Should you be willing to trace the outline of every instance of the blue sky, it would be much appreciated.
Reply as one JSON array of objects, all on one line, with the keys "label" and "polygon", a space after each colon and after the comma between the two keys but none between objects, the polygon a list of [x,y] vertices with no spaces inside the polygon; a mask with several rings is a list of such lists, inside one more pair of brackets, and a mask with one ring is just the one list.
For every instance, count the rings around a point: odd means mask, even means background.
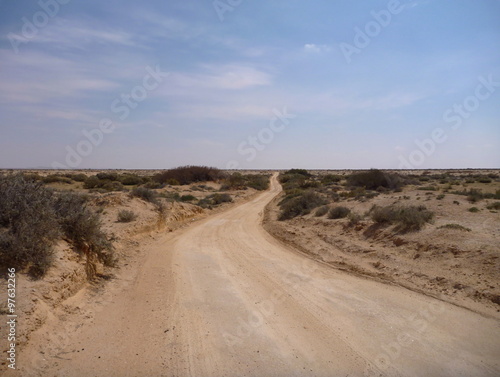
[{"label": "blue sky", "polygon": [[[165,168],[190,164],[245,168],[425,168],[500,167],[500,0],[404,0],[377,1],[319,0],[315,1],[269,0],[116,1],[40,0],[0,0],[0,168],[64,167],[73,168]],[[112,124],[103,132],[99,126]]]}]

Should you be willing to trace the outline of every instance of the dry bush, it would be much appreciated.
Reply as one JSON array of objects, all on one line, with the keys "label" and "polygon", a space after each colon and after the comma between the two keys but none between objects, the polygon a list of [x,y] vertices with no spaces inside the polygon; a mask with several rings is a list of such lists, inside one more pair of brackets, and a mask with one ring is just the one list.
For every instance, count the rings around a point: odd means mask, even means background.
[{"label": "dry bush", "polygon": [[329,210],[328,218],[331,219],[338,219],[347,217],[351,211],[350,210],[349,208],[342,206],[338,206],[331,208],[330,212]]},{"label": "dry bush", "polygon": [[389,173],[376,169],[372,169],[365,172],[354,173],[350,175],[347,179],[347,185],[354,187],[361,187],[370,190],[377,190],[383,188],[394,190],[399,190],[404,184],[404,179],[400,175],[393,173]]},{"label": "dry bush", "polygon": [[373,206],[370,212],[372,220],[379,224],[396,224],[398,230],[405,231],[413,231],[420,230],[426,223],[431,222],[434,216],[434,213],[430,211],[424,206],[401,206],[390,205],[390,206],[383,207]]},{"label": "dry bush", "polygon": [[128,210],[120,210],[117,217],[117,221],[123,223],[128,223],[136,220],[137,219],[137,215],[132,211]]},{"label": "dry bush", "polygon": [[27,179],[20,175],[5,177],[0,177],[0,264],[21,270],[28,268],[30,275],[37,278],[43,276],[52,263],[53,247],[61,234],[60,229],[53,206],[53,192],[43,186],[41,182]]},{"label": "dry bush", "polygon": [[307,191],[302,193],[297,196],[285,198],[280,204],[281,212],[279,216],[280,221],[291,219],[298,216],[309,214],[313,209],[326,204],[326,201],[319,195],[312,191]]}]

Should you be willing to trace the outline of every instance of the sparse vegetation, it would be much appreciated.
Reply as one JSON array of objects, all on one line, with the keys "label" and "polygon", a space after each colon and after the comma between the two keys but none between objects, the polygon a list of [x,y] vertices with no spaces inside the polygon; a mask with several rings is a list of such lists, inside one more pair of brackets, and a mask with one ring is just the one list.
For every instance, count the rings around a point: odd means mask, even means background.
[{"label": "sparse vegetation", "polygon": [[299,216],[308,214],[314,209],[318,207],[327,204],[325,200],[313,191],[308,191],[287,197],[280,203],[281,212],[279,216],[280,221],[287,220]]},{"label": "sparse vegetation", "polygon": [[500,210],[500,202],[494,202],[490,204],[485,207],[490,210]]},{"label": "sparse vegetation", "polygon": [[5,177],[0,177],[0,263],[10,265],[19,269],[26,269],[34,277],[42,277],[53,263],[53,248],[56,242],[62,237],[72,244],[77,252],[86,254],[88,276],[92,277],[95,270],[95,261],[98,260],[107,265],[112,265],[113,260],[112,245],[107,236],[101,229],[99,215],[86,207],[86,197],[72,193],[57,193],[43,186],[40,181],[33,181],[20,175]]},{"label": "sparse vegetation", "polygon": [[470,229],[458,224],[453,223],[449,223],[441,226],[437,228],[440,229],[450,229],[462,231],[469,232],[472,230]]},{"label": "sparse vegetation", "polygon": [[316,210],[315,215],[317,217],[321,217],[325,215],[329,212],[330,207],[326,205],[321,207],[320,207]]},{"label": "sparse vegetation", "polygon": [[372,220],[376,223],[381,224],[396,224],[398,229],[402,231],[413,231],[420,230],[424,225],[432,220],[434,215],[433,212],[429,211],[425,206],[401,206],[392,205],[384,207],[374,206],[370,212]]},{"label": "sparse vegetation", "polygon": [[210,181],[217,182],[225,178],[226,174],[219,169],[213,167],[199,166],[184,166],[168,170],[154,176],[153,179],[160,183],[173,185],[177,184],[186,185],[193,183]]},{"label": "sparse vegetation", "polygon": [[331,219],[338,219],[347,217],[349,214],[351,212],[349,208],[342,206],[337,206],[332,208],[331,208],[328,214],[328,218]]},{"label": "sparse vegetation", "polygon": [[128,210],[120,210],[118,213],[117,221],[121,223],[128,223],[136,220],[137,219],[137,215],[132,211]]},{"label": "sparse vegetation", "polygon": [[379,190],[383,189],[398,190],[404,185],[404,180],[400,175],[393,173],[389,173],[376,169],[372,169],[365,172],[354,173],[350,175],[347,179],[347,185],[354,187],[362,187],[368,190]]},{"label": "sparse vegetation", "polygon": [[135,187],[130,193],[131,197],[136,197],[148,202],[155,204],[159,203],[158,202],[158,195],[154,190],[143,187]]},{"label": "sparse vegetation", "polygon": [[476,213],[480,211],[480,209],[476,207],[472,207],[467,210],[472,213]]}]

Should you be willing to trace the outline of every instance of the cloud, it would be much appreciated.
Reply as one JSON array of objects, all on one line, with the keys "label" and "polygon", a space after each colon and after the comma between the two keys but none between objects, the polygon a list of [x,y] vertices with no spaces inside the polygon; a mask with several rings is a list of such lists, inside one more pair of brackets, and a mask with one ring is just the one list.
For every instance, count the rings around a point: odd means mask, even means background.
[{"label": "cloud", "polygon": [[331,49],[329,46],[325,45],[309,44],[305,44],[303,48],[306,53],[310,53],[317,54],[329,52]]},{"label": "cloud", "polygon": [[250,66],[234,64],[228,64],[219,66],[207,65],[202,67],[203,73],[172,73],[171,84],[175,86],[193,89],[199,88],[204,89],[229,90],[239,90],[268,85],[271,85],[271,76],[267,73]]}]

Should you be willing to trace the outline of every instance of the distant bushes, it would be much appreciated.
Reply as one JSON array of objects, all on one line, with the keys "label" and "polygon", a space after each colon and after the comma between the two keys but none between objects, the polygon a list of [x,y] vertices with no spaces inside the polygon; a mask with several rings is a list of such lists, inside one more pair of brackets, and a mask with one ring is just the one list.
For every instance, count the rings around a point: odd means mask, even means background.
[{"label": "distant bushes", "polygon": [[400,190],[404,184],[404,180],[400,175],[393,173],[389,173],[376,169],[372,169],[365,172],[354,173],[350,175],[347,179],[347,185],[355,187],[362,187],[368,190],[379,190],[382,188],[393,190]]},{"label": "distant bushes", "polygon": [[316,193],[311,191],[307,191],[297,195],[293,194],[290,196],[285,198],[280,204],[281,212],[279,216],[280,221],[291,219],[295,217],[308,214],[314,209],[318,207],[326,204],[326,201],[320,196]]},{"label": "distant bushes", "polygon": [[167,170],[154,176],[153,179],[158,182],[164,184],[173,184],[175,183],[183,185],[199,182],[211,181],[216,182],[226,177],[225,174],[219,169],[213,167],[199,166],[185,166]]},{"label": "distant bushes", "polygon": [[57,194],[43,186],[41,182],[28,179],[20,175],[5,177],[0,177],[0,264],[27,270],[34,277],[42,277],[53,263],[53,246],[62,237],[74,246],[76,251],[85,254],[87,263],[87,273],[90,278],[95,274],[95,262],[99,260],[106,265],[113,265],[113,247],[107,236],[101,229],[100,216],[86,207],[86,197],[72,193],[63,193]]},{"label": "distant bushes", "polygon": [[265,175],[255,174],[250,174],[244,175],[238,172],[236,172],[227,177],[222,187],[223,189],[228,190],[242,190],[249,187],[261,191],[267,190],[269,187],[269,177]]},{"label": "distant bushes", "polygon": [[469,232],[471,231],[471,229],[458,224],[453,223],[449,223],[441,226],[437,228],[440,229],[449,229],[462,231]]},{"label": "distant bushes", "polygon": [[424,206],[401,206],[391,205],[384,207],[374,206],[370,211],[371,218],[375,223],[382,224],[396,224],[400,231],[407,231],[420,230],[424,225],[432,220],[434,216],[434,213],[430,211]]}]

